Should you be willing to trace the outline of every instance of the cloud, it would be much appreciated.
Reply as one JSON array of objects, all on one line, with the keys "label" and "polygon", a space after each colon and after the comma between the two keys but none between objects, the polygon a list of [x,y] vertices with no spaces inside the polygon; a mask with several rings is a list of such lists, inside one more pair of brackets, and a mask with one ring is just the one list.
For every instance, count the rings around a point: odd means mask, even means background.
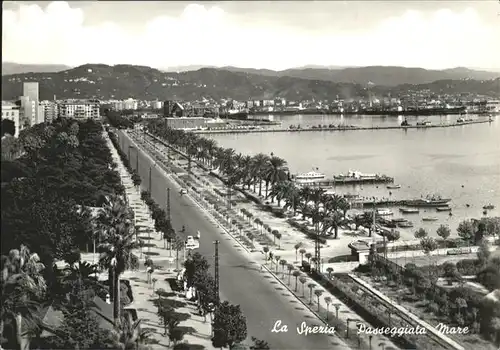
[{"label": "cloud", "polygon": [[20,5],[17,10],[3,10],[2,39],[3,61],[40,64],[59,63],[73,65],[88,63],[118,64],[123,63],[147,65],[158,67],[198,64],[215,65],[232,65],[244,67],[260,67],[279,69],[310,64],[339,65],[398,65],[443,68],[453,66],[498,67],[500,49],[493,44],[500,42],[500,26],[489,27],[484,24],[476,11],[470,8],[458,13],[445,9],[428,14],[409,10],[401,16],[389,18],[379,23],[376,27],[354,32],[324,32],[319,36],[303,30],[299,26],[287,27],[259,21],[243,21],[216,6],[190,4],[186,7],[180,16],[174,17],[160,14],[143,25],[141,29],[132,32],[127,28],[111,22],[89,25],[84,24],[85,13],[80,8],[72,8],[65,2],[60,1],[49,4],[43,11],[38,5]]}]

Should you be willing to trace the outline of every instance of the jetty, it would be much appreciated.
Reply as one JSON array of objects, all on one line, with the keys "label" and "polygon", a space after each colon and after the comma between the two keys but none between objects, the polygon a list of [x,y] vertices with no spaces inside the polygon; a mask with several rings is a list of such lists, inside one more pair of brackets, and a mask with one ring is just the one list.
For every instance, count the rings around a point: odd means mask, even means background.
[{"label": "jetty", "polygon": [[376,175],[374,176],[357,177],[347,176],[333,176],[335,177],[311,181],[300,181],[295,180],[295,184],[299,186],[303,186],[318,187],[322,188],[325,187],[333,187],[341,185],[349,185],[366,184],[389,183],[393,183],[395,178],[384,175]]},{"label": "jetty", "polygon": [[355,126],[351,125],[325,126],[320,127],[316,126],[296,128],[257,128],[253,129],[247,128],[226,127],[216,128],[212,128],[204,130],[196,130],[190,131],[196,134],[233,134],[260,133],[278,133],[282,132],[293,133],[307,132],[344,131],[371,130],[397,130],[420,129],[442,128],[453,127],[459,127],[469,125],[478,124],[491,123],[493,119],[486,119],[484,120],[478,120],[442,124],[394,126]]}]

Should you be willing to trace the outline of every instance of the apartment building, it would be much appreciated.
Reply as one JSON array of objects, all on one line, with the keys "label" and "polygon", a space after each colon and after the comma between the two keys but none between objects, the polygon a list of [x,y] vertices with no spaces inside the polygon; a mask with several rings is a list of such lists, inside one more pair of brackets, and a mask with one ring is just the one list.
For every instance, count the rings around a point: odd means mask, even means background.
[{"label": "apartment building", "polygon": [[14,122],[15,132],[12,136],[17,137],[19,136],[19,133],[22,128],[22,125],[20,121],[20,108],[14,103],[6,101],[2,101],[2,120],[5,119],[10,120]]},{"label": "apartment building", "polygon": [[58,117],[59,113],[59,108],[58,104],[54,101],[42,101],[40,104],[43,110],[43,117],[45,122],[50,123],[54,121]]},{"label": "apartment building", "polygon": [[20,121],[22,125],[31,126],[35,125],[37,122],[37,116],[39,111],[38,108],[38,101],[30,99],[30,96],[20,96]]},{"label": "apartment building", "polygon": [[64,100],[59,105],[59,116],[63,118],[72,118],[80,120],[89,119],[100,119],[100,102],[96,100]]}]

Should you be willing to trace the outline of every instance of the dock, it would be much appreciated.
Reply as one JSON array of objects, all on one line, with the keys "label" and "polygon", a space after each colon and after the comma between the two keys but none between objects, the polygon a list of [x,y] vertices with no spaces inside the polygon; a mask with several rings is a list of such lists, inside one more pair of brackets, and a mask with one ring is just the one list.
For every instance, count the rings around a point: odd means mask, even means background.
[{"label": "dock", "polygon": [[363,130],[397,130],[422,129],[457,127],[476,124],[492,123],[491,119],[486,120],[478,120],[466,122],[456,123],[429,125],[390,126],[373,126],[369,127],[355,126],[341,126],[343,125],[328,127],[330,126],[318,127],[317,126],[306,128],[270,128],[250,129],[246,128],[242,129],[238,128],[221,128],[206,130],[193,130],[192,132],[196,134],[235,134],[258,133],[270,133],[291,132],[289,133],[312,132],[354,131]]},{"label": "dock", "polygon": [[295,181],[297,185],[302,186],[321,187],[319,188],[328,187],[333,187],[341,185],[349,185],[366,184],[389,183],[394,183],[394,178],[384,175],[378,175],[374,176],[359,178],[347,176],[334,176],[333,178],[329,178],[307,182]]}]

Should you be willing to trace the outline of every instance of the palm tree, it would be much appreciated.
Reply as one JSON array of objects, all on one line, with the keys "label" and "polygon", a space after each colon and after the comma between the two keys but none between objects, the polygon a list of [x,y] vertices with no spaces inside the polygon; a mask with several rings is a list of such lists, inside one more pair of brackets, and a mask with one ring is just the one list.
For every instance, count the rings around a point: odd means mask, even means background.
[{"label": "palm tree", "polygon": [[279,157],[275,156],[270,156],[272,157],[268,160],[268,164],[265,170],[264,175],[264,179],[266,183],[266,198],[268,198],[270,194],[268,190],[270,184],[273,186],[281,180],[285,180],[287,178],[286,173],[287,167],[286,169],[286,164],[287,164],[285,160]]},{"label": "palm tree", "polygon": [[292,270],[294,270],[294,266],[292,264],[288,264],[287,266],[288,272],[288,285],[290,285],[290,281]]},{"label": "palm tree", "polygon": [[336,313],[336,319],[338,320],[339,317],[338,316],[339,310],[341,306],[341,304],[339,303],[333,303],[335,304],[331,304],[335,307]]},{"label": "palm tree", "polygon": [[108,204],[104,206],[100,215],[101,224],[106,223],[107,225],[104,230],[103,235],[104,242],[100,244],[99,249],[101,253],[99,264],[108,269],[112,277],[109,281],[110,285],[110,294],[113,298],[113,306],[114,320],[117,325],[120,323],[120,276],[124,271],[132,266],[135,258],[133,254],[133,250],[139,248],[140,244],[135,239],[135,233],[134,228],[129,218],[130,212],[121,199],[116,198]]},{"label": "palm tree", "polygon": [[328,272],[328,278],[331,279],[331,276],[334,271],[335,270],[331,267],[329,267],[325,270]]},{"label": "palm tree", "polygon": [[259,185],[259,189],[258,193],[259,197],[262,196],[262,182],[264,179],[266,166],[267,166],[269,158],[270,157],[262,153],[259,153],[253,157],[252,163],[252,167],[256,176],[257,181],[255,182],[254,183],[254,193],[255,191],[255,185],[258,181]]},{"label": "palm tree", "polygon": [[267,265],[268,256],[269,248],[270,247],[265,246],[263,249],[265,256],[265,265]]},{"label": "palm tree", "polygon": [[309,264],[312,257],[312,254],[310,253],[306,253],[305,256],[307,259]]},{"label": "palm tree", "polygon": [[304,285],[307,281],[307,278],[305,276],[301,276],[300,275],[299,280],[302,286],[302,297],[306,296],[305,295],[304,290]]},{"label": "palm tree", "polygon": [[298,251],[301,246],[302,246],[302,242],[298,242],[300,243],[296,243],[294,246],[296,255],[296,261],[297,263],[298,255]]},{"label": "palm tree", "polygon": [[284,275],[284,267],[287,263],[287,261],[283,259],[279,261],[280,266],[281,265],[282,272]]},{"label": "palm tree", "polygon": [[281,257],[277,255],[275,255],[274,258],[276,261],[276,272],[278,272],[278,270],[280,259]]},{"label": "palm tree", "polygon": [[142,318],[132,322],[127,316],[122,323],[114,329],[115,345],[120,349],[133,349],[137,350],[142,349],[147,349],[140,345],[144,344],[151,336],[151,331],[145,329],[141,329]]},{"label": "palm tree", "polygon": [[294,270],[292,274],[295,278],[295,292],[297,292],[298,284],[298,278],[301,274],[300,271],[296,270]]},{"label": "palm tree", "polygon": [[312,298],[313,288],[316,286],[315,283],[310,283],[307,285],[310,290],[310,299],[309,304],[312,304]]},{"label": "palm tree", "polygon": [[299,252],[301,255],[301,261],[303,261],[304,254],[306,254],[306,250],[303,248],[302,247],[299,251]]},{"label": "palm tree", "polygon": [[328,321],[329,317],[329,307],[332,301],[332,298],[328,296],[324,298],[324,300],[327,306],[327,310],[326,321]]},{"label": "palm tree", "polygon": [[316,289],[314,292],[315,296],[316,294],[318,307],[318,313],[320,310],[320,298],[324,291],[319,289]]},{"label": "palm tree", "polygon": [[0,340],[3,334],[5,321],[9,319],[13,320],[15,324],[16,338],[19,345],[22,350],[29,348],[29,340],[23,330],[24,326],[32,327],[37,325],[39,322],[37,315],[39,302],[43,296],[47,288],[45,281],[41,274],[44,267],[37,253],[32,254],[26,246],[21,245],[20,249],[14,249],[10,251],[8,256],[2,256],[2,271],[0,287],[1,291],[0,328]]}]

